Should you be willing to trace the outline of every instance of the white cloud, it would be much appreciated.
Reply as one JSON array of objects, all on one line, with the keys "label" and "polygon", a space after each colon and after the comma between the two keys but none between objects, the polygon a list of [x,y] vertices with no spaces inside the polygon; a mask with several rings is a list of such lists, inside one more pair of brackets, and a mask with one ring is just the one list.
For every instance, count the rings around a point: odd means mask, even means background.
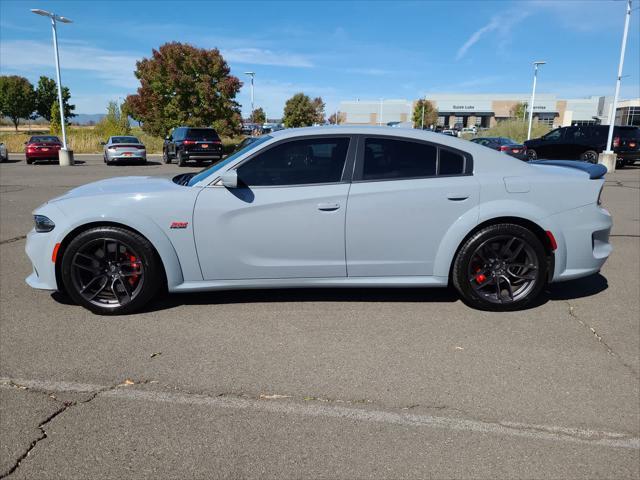
[{"label": "white cloud", "polygon": [[[140,85],[134,75],[135,63],[141,56],[95,48],[78,42],[62,42],[60,46],[60,60],[62,69],[86,71],[92,73],[109,85],[131,89],[135,88]],[[0,67],[4,70],[28,70],[36,68],[54,68],[53,48],[51,43],[21,40],[0,42]]]},{"label": "white cloud", "polygon": [[460,60],[466,55],[470,48],[480,41],[484,35],[492,32],[496,32],[498,43],[498,48],[503,49],[510,42],[511,36],[511,32],[515,26],[530,15],[530,11],[519,9],[505,12],[505,13],[493,16],[487,24],[475,31],[457,51],[456,60]]},{"label": "white cloud", "polygon": [[256,48],[234,48],[221,50],[222,54],[229,63],[236,63],[280,66],[309,68],[314,66],[310,59],[301,55]]}]

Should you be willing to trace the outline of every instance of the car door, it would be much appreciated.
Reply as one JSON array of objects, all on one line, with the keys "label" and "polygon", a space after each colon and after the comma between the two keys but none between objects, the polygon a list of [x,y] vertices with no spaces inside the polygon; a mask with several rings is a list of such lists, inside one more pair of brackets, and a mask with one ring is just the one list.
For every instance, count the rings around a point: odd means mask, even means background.
[{"label": "car door", "polygon": [[565,129],[561,128],[553,130],[541,137],[540,143],[533,148],[537,151],[538,158],[555,159],[563,158],[561,154],[561,149],[563,148],[564,134]]},{"label": "car door", "polygon": [[348,134],[288,139],[260,150],[235,167],[238,178],[238,189],[215,185],[204,188],[197,199],[194,211],[194,236],[204,280],[307,278],[346,277],[346,268],[344,236],[346,205],[354,159],[355,143]]},{"label": "car door", "polygon": [[479,195],[479,186],[473,175],[473,158],[465,152],[431,143],[383,136],[360,137],[354,179],[349,193],[346,228],[347,275],[353,277],[433,275],[436,253],[445,234],[457,219],[477,206]]}]

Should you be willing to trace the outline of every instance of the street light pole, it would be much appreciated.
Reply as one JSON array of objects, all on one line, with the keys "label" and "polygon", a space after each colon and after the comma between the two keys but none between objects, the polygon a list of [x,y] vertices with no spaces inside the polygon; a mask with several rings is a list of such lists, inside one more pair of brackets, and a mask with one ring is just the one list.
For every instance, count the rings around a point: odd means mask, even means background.
[{"label": "street light pole", "polygon": [[63,23],[73,23],[70,19],[39,9],[31,9],[31,12],[43,16],[50,18],[52,27],[53,41],[55,61],[58,99],[58,103],[60,114],[63,143],[63,147],[60,152],[59,159],[60,166],[68,166],[73,165],[73,152],[68,149],[66,135],[64,108],[62,90],[57,34],[56,22],[59,21]]},{"label": "street light pole", "polygon": [[536,61],[533,63],[534,67],[534,75],[532,93],[531,100],[529,106],[529,117],[528,128],[527,141],[531,138],[533,115],[534,104],[537,79],[538,66],[547,63],[544,61]]},{"label": "street light pole", "polygon": [[250,79],[250,84],[251,108],[251,116],[253,115],[254,109],[254,84],[255,72],[250,71],[252,72],[243,72],[247,75],[250,76],[251,80]]},{"label": "street light pole", "polygon": [[625,55],[628,34],[628,30],[632,5],[632,0],[628,0],[627,4],[623,34],[620,56],[618,71],[614,96],[613,103],[610,110],[609,117],[609,128],[605,154],[610,154],[614,153],[611,151],[614,128],[616,114],[622,75]]}]

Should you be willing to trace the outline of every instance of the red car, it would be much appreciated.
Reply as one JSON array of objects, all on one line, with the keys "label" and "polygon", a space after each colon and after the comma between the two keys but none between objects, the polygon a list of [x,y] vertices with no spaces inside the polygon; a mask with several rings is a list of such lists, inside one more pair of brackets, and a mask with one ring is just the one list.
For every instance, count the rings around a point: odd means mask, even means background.
[{"label": "red car", "polygon": [[58,160],[59,151],[63,145],[57,136],[45,135],[42,136],[33,136],[25,144],[25,156],[27,164],[31,164],[37,160]]}]

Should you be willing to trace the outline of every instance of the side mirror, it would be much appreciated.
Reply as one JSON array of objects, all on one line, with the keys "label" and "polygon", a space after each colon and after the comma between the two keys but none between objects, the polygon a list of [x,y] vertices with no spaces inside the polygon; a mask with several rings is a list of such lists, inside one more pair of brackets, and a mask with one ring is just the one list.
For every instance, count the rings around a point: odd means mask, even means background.
[{"label": "side mirror", "polygon": [[227,188],[237,188],[238,184],[238,178],[236,169],[232,169],[228,170],[221,175],[221,184]]},{"label": "side mirror", "polygon": [[171,136],[170,135],[166,135],[168,136],[165,136],[165,140],[169,141],[171,140]]},{"label": "side mirror", "polygon": [[101,140],[100,145],[104,145],[102,146],[106,145],[106,142],[102,141]]},{"label": "side mirror", "polygon": [[26,141],[25,140],[24,145],[27,145],[29,143]]}]

